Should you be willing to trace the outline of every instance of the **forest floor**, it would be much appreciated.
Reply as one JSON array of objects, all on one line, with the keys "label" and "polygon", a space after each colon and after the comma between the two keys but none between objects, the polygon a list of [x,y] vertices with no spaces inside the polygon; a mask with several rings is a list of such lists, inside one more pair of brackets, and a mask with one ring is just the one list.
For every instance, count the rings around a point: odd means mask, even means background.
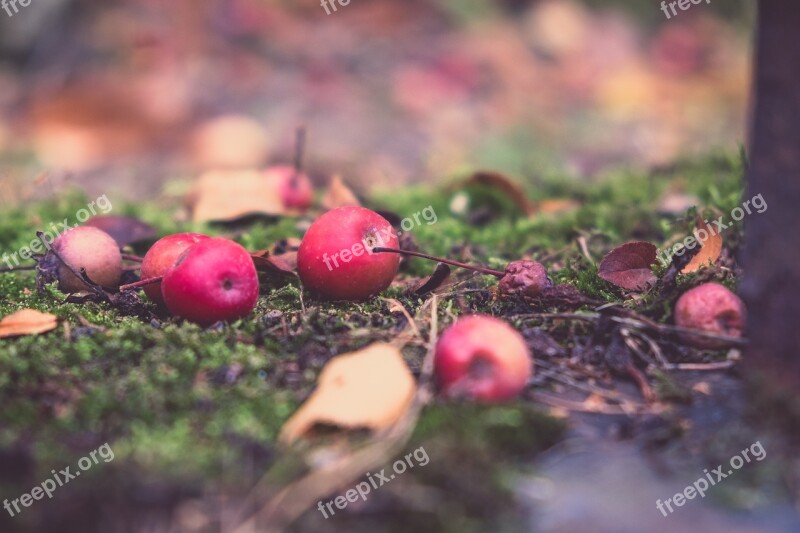
[{"label": "forest floor", "polygon": [[[527,215],[505,191],[483,186],[432,189],[419,186],[375,193],[364,204],[402,219],[430,206],[437,218],[415,226],[408,242],[427,252],[501,269],[510,261],[528,256],[545,264],[554,283],[572,285],[585,300],[499,299],[494,278],[457,270],[435,290],[439,330],[462,314],[480,312],[504,318],[522,333],[534,353],[536,373],[520,399],[505,405],[482,406],[436,399],[423,409],[406,449],[424,448],[431,462],[404,474],[365,501],[327,519],[312,507],[293,526],[296,531],[483,531],[672,531],[676,530],[789,531],[800,527],[794,507],[800,499],[800,462],[795,453],[799,433],[781,414],[760,404],[739,364],[740,350],[698,351],[663,331],[648,332],[664,360],[657,362],[635,354],[622,371],[608,357],[609,336],[597,310],[615,308],[669,326],[676,297],[699,282],[713,280],[734,288],[741,273],[734,261],[743,236],[741,224],[727,230],[719,263],[640,294],[621,289],[597,277],[599,260],[614,247],[629,240],[646,240],[661,248],[690,233],[694,216],[688,197],[710,212],[728,213],[742,201],[742,169],[737,157],[717,157],[682,163],[647,174],[620,173],[591,184],[543,179],[525,192],[537,208]],[[292,279],[263,276],[261,297],[252,315],[236,323],[203,329],[167,316],[147,302],[132,314],[104,303],[66,303],[53,284],[38,292],[33,271],[0,275],[0,317],[28,307],[57,315],[61,326],[49,333],[0,340],[0,499],[13,499],[107,442],[115,457],[14,517],[0,511],[0,530],[117,531],[121,522],[153,530],[218,531],[225,509],[248,494],[267,471],[274,472],[287,457],[275,440],[283,424],[314,388],[320,370],[331,358],[381,340],[393,341],[413,323],[419,335],[403,347],[404,359],[418,377],[431,333],[431,294],[412,290],[436,265],[416,259],[404,263],[396,282],[381,296],[360,304],[317,302]],[[253,251],[302,236],[310,217],[254,218],[232,225],[193,225],[178,221],[178,199],[166,197],[145,205],[115,202],[113,214],[134,216],[166,234],[184,229],[229,236]],[[81,193],[68,193],[56,199],[8,209],[0,218],[0,248],[15,251],[33,240],[36,230],[73,215],[88,202]],[[708,490],[706,498],[688,501],[665,518],[656,506],[758,442],[765,453]],[[147,246],[135,244],[130,252],[142,254]]]}]

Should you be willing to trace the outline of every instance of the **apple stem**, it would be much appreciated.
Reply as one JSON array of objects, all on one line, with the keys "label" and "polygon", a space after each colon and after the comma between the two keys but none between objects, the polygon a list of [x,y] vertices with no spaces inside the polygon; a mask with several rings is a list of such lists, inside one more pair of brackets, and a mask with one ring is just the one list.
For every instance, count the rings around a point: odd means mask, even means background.
[{"label": "apple stem", "polygon": [[385,247],[374,247],[371,251],[380,253],[383,252],[389,252],[418,257],[467,269],[475,271],[487,275],[491,275],[500,278],[505,277],[505,272],[500,271],[484,267],[480,267],[452,260],[441,258],[418,252],[407,251],[403,250]]},{"label": "apple stem", "polygon": [[305,126],[299,126],[296,131],[295,151],[294,168],[295,171],[290,183],[293,188],[297,188],[300,174],[302,173],[304,152],[305,152],[306,130]]},{"label": "apple stem", "polygon": [[138,256],[130,254],[121,254],[122,258],[122,259],[130,261],[139,262],[139,263],[143,262],[143,257]]},{"label": "apple stem", "polygon": [[164,276],[158,276],[156,277],[143,279],[136,282],[120,286],[120,292],[130,290],[138,289],[138,288],[156,283],[161,282]]}]

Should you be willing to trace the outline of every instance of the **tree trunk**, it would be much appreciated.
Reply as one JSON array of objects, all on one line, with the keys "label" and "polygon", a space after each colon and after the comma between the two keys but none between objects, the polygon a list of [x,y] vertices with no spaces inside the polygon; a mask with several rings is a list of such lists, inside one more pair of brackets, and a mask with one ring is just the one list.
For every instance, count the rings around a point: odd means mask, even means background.
[{"label": "tree trunk", "polygon": [[757,27],[753,118],[750,133],[750,164],[746,200],[761,194],[768,207],[763,213],[750,215],[746,220],[746,242],[743,256],[744,274],[741,291],[748,308],[748,335],[751,341],[747,355],[750,369],[764,377],[772,390],[796,394],[800,392],[800,7],[795,0],[759,0],[759,19]]}]

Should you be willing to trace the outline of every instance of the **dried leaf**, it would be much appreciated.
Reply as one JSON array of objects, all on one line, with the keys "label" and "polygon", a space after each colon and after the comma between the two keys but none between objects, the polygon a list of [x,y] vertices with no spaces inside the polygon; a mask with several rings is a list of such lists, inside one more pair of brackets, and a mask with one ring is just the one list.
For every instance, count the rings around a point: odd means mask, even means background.
[{"label": "dried leaf", "polygon": [[346,429],[368,428],[376,431],[390,427],[406,412],[416,392],[416,384],[398,348],[386,343],[375,343],[359,351],[337,357],[326,365],[319,377],[317,388],[311,396],[286,423],[281,431],[280,440],[285,443],[290,443],[308,434],[316,424],[334,425]]},{"label": "dried leaf", "polygon": [[215,118],[203,124],[194,131],[191,140],[192,155],[196,165],[203,169],[222,168],[245,168],[262,165],[268,156],[270,141],[268,132],[257,122],[246,116],[230,114]]},{"label": "dried leaf", "polygon": [[576,210],[582,205],[578,202],[570,199],[549,199],[540,201],[536,205],[536,214],[561,214]]},{"label": "dried leaf", "polygon": [[437,289],[449,278],[451,271],[450,267],[443,263],[438,263],[432,275],[420,281],[416,287],[411,290],[412,293],[418,296],[424,296]]},{"label": "dried leaf", "polygon": [[322,203],[323,207],[329,210],[345,206],[360,206],[361,204],[357,197],[347,185],[343,181],[340,176],[334,175],[323,198]]},{"label": "dried leaf", "polygon": [[199,178],[192,196],[193,205],[193,218],[194,222],[219,221],[230,221],[249,215],[259,214],[273,216],[286,215],[287,211],[273,182],[264,178],[263,173],[255,170],[218,170],[206,172]]},{"label": "dried leaf", "polygon": [[91,226],[102,230],[109,234],[117,243],[120,248],[129,244],[149,239],[153,239],[157,236],[157,232],[155,228],[133,217],[129,217],[113,215],[102,215],[93,217],[84,223],[85,226]]},{"label": "dried leaf", "polygon": [[[696,239],[701,245],[700,250],[684,268],[681,272],[683,274],[688,274],[696,271],[708,265],[709,261],[714,264],[721,255],[723,242],[722,237],[703,221],[701,217],[698,215],[697,229],[694,234]],[[708,237],[705,239],[699,239],[698,234],[702,229]]]},{"label": "dried leaf", "polygon": [[5,338],[26,335],[36,335],[53,330],[57,327],[58,319],[55,315],[44,313],[30,309],[24,309],[7,316],[0,320],[0,338]]},{"label": "dried leaf", "polygon": [[251,254],[257,270],[261,272],[271,273],[275,273],[283,275],[296,276],[297,264],[297,251],[291,251],[278,255],[271,254],[269,250],[261,250]]},{"label": "dried leaf", "polygon": [[617,286],[634,291],[646,290],[648,286],[654,284],[657,280],[650,267],[656,262],[657,248],[649,242],[636,241],[624,244],[614,249],[603,258],[599,267],[598,276],[603,279]]},{"label": "dried leaf", "polygon": [[501,173],[492,171],[481,171],[475,173],[467,180],[467,184],[477,184],[491,187],[499,191],[508,197],[511,201],[517,205],[522,212],[529,216],[535,213],[536,209],[533,203],[528,200],[524,190],[509,178]]},{"label": "dried leaf", "polygon": [[568,284],[559,284],[554,286],[545,288],[534,300],[540,305],[570,308],[578,308],[584,305],[599,305],[598,301],[588,298],[580,293],[578,289],[572,285]]}]

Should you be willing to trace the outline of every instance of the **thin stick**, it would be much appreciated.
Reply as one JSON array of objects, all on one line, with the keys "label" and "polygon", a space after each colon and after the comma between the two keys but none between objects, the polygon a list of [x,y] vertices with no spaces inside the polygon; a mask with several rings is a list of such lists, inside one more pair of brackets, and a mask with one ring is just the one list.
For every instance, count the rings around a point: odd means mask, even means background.
[{"label": "thin stick", "polygon": [[[738,346],[743,346],[747,344],[746,338],[728,336],[715,334],[703,331],[665,324],[659,324],[652,322],[623,317],[611,316],[610,319],[617,323],[640,329],[648,329],[656,331],[660,333],[683,334],[706,339],[719,340],[731,345]],[[514,318],[566,319],[571,320],[579,320],[593,322],[599,319],[601,315],[597,313],[534,313],[526,314],[514,315]]]},{"label": "thin stick", "polygon": [[144,279],[130,284],[124,285],[119,288],[120,292],[130,290],[141,288],[141,287],[161,282],[164,276],[158,276],[156,277]]},{"label": "thin stick", "polygon": [[303,161],[305,149],[306,130],[304,126],[299,126],[296,131],[294,169],[294,173],[289,183],[292,189],[297,189],[299,185],[299,181],[303,166]]},{"label": "thin stick", "polygon": [[143,263],[143,257],[138,256],[129,254],[121,254],[122,258],[122,259],[141,263],[142,261]]},{"label": "thin stick", "polygon": [[505,272],[500,271],[484,267],[480,267],[448,259],[441,258],[418,252],[406,251],[398,249],[385,247],[374,247],[371,251],[379,253],[386,252],[412,256],[426,259],[451,265],[475,271],[487,275],[491,275],[500,278],[505,277]]},{"label": "thin stick", "polygon": [[36,269],[36,265],[33,265],[29,266],[21,266],[9,268],[4,268],[0,269],[0,273],[6,273],[16,271],[27,271],[34,270]]}]

